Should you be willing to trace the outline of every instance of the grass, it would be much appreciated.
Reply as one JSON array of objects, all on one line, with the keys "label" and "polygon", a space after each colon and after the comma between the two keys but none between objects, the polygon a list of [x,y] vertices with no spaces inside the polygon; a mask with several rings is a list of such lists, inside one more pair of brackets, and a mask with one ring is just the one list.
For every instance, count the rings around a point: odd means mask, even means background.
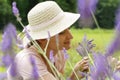
[{"label": "grass", "polygon": [[[93,39],[94,40],[93,43],[96,44],[95,50],[98,51],[104,52],[107,46],[110,42],[114,36],[114,30],[109,30],[101,29],[103,30],[93,29],[95,30],[87,29],[73,29],[72,27],[71,32],[72,33],[74,38],[73,37],[71,48],[68,52],[70,57],[69,60],[72,65],[75,65],[76,62],[81,60],[81,58],[77,52],[75,51],[77,50],[75,50],[79,42],[81,42],[84,36],[85,35],[86,35],[88,39]],[[67,63],[66,66],[65,75],[63,76],[69,76],[69,75],[71,71],[70,65]],[[4,69],[4,68],[0,68],[0,72],[5,70]],[[1,36],[0,34],[0,38],[1,40]]]}]

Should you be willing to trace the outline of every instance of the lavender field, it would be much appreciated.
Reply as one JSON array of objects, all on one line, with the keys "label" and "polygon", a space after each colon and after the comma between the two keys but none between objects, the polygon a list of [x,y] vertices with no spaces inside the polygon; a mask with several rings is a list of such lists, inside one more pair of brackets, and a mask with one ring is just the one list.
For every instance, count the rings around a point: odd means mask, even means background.
[{"label": "lavender field", "polygon": [[[70,29],[72,34],[73,34],[73,39],[71,44],[71,48],[68,52],[69,56],[68,62],[69,60],[71,63],[71,65],[75,65],[76,62],[82,59],[82,57],[77,53],[76,48],[77,47],[79,42],[82,42],[84,36],[86,35],[87,39],[93,39],[93,43],[97,46],[94,47],[94,51],[98,52],[99,51],[103,53],[104,53],[107,48],[113,39],[115,35],[114,29],[110,30],[100,29],[102,30],[97,29],[91,30],[93,29],[76,29],[72,28]],[[67,61],[66,65],[65,72],[64,76],[66,77],[70,75],[69,74],[72,70],[69,64],[68,63]],[[3,67],[1,67],[0,70],[0,72],[4,72],[7,70]],[[113,56],[117,58],[119,58],[119,51],[117,54],[116,52]],[[0,35],[0,42],[2,38],[2,32]],[[2,54],[1,52],[0,54]]]},{"label": "lavender field", "polygon": [[[81,16],[78,22],[77,29],[75,26],[70,29],[72,34],[73,34],[73,39],[71,43],[71,49],[67,51],[63,48],[64,57],[66,60],[65,72],[62,76],[55,67],[50,58],[46,57],[47,56],[43,54],[45,53],[46,55],[46,49],[42,51],[44,52],[38,52],[46,59],[54,73],[56,78],[60,78],[60,80],[64,80],[69,79],[69,73],[70,75],[71,71],[75,74],[77,80],[79,80],[78,75],[79,77],[79,74],[84,76],[85,80],[120,80],[120,29],[120,6],[118,6],[119,1],[109,0],[109,4],[108,2],[102,2],[99,0],[77,0],[75,11],[75,13],[77,8],[77,13],[80,13]],[[0,33],[0,60],[1,58],[0,65],[0,80],[6,80],[7,76],[7,75],[6,71],[11,64],[10,75],[14,78],[16,78],[17,74],[18,73],[19,73],[17,65],[16,66],[15,56],[21,49],[25,48],[22,43],[22,38],[26,35],[35,45],[35,42],[29,34],[27,29],[25,28],[23,16],[26,16],[25,13],[21,13],[22,11],[21,12],[22,7],[18,7],[18,4],[19,6],[21,2],[13,2],[9,1],[9,2],[4,3],[6,2],[0,2],[1,3],[2,3],[9,4],[8,8],[10,8],[10,13],[11,11],[18,22],[24,30],[22,33],[15,30],[18,28],[11,23],[9,23],[9,24],[3,23],[7,25],[7,27],[4,32],[4,34],[3,35],[1,30]],[[89,67],[88,71],[80,71],[80,68],[76,73],[73,66],[74,65],[79,61],[86,57],[86,56],[90,59],[89,64],[88,62]],[[37,69],[34,64],[32,64],[33,68],[33,72],[31,73],[33,78],[33,80],[38,80],[39,78]],[[31,56],[30,59],[31,63],[35,61],[33,60]],[[5,22],[5,18],[1,18],[3,22],[1,22],[1,23]],[[109,15],[107,9],[108,11],[110,7],[110,11],[111,15]],[[4,13],[5,16],[10,15],[11,15],[11,13],[7,14]],[[36,49],[41,50],[41,47],[37,46],[38,48]],[[21,33],[22,37],[17,34]],[[112,61],[113,57],[115,62]],[[52,56],[52,59],[54,59],[54,56]],[[56,45],[57,43],[57,38],[56,40]],[[14,18],[10,18],[8,19],[12,19]],[[26,2],[27,3],[30,1]],[[90,29],[93,28],[95,29]]]}]

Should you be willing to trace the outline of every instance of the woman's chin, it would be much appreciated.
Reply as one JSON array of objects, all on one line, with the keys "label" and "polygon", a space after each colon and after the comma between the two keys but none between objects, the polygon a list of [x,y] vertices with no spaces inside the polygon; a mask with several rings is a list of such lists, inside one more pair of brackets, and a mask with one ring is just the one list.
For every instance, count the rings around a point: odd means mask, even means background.
[{"label": "woman's chin", "polygon": [[68,50],[72,47],[68,46],[64,48],[66,49],[67,50]]}]

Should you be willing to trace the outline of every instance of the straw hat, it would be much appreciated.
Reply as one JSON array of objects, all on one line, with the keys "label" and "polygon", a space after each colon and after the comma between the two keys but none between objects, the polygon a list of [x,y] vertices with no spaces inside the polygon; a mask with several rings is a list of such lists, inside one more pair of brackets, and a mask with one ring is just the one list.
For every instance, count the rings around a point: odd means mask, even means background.
[{"label": "straw hat", "polygon": [[[28,20],[29,24],[26,27],[29,32],[29,33],[33,40],[41,39],[45,39],[48,38],[48,32],[49,32],[51,37],[63,31],[71,26],[80,16],[80,14],[78,14],[66,12],[63,11],[56,2],[52,1],[47,1],[39,3],[29,11],[28,16]],[[24,45],[28,44],[30,41],[26,38],[28,37],[24,37],[23,42]]]}]

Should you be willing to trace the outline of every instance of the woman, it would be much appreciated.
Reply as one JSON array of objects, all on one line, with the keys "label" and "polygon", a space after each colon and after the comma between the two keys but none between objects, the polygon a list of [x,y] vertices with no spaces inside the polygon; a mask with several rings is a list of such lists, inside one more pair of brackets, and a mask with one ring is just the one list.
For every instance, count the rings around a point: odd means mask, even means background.
[{"label": "woman", "polygon": [[[59,72],[63,74],[64,72],[64,68],[66,60],[64,56],[64,54],[62,50],[65,49],[67,50],[70,49],[70,44],[73,37],[71,33],[70,32],[69,28],[80,16],[80,14],[65,12],[60,8],[56,2],[52,1],[47,1],[39,3],[29,11],[28,16],[28,20],[29,24],[25,28],[32,39],[38,43],[44,53],[45,50],[46,54],[46,55],[49,59],[51,51],[53,52],[54,60],[54,64],[56,68]],[[32,72],[33,65],[31,65],[30,59],[31,55],[34,59],[35,61],[35,66],[36,66],[39,79],[48,80],[58,80],[54,73],[51,69],[47,61],[44,57],[45,56],[41,55],[35,45],[29,44],[32,43],[28,38],[26,35],[23,40],[23,43],[26,48],[19,52],[16,57],[15,60],[15,61],[17,65],[17,75],[14,80],[33,80],[32,74],[31,70]],[[74,68],[74,70],[76,73],[81,72],[88,71],[88,59],[87,57],[77,63]],[[72,72],[69,77],[70,80],[75,80],[76,78],[74,72]],[[13,78],[10,74],[9,71],[10,73],[11,66],[8,70],[8,80],[13,80]],[[79,79],[83,78],[84,76],[81,74],[77,74]],[[47,44],[47,42],[48,43],[48,47]],[[47,49],[46,48],[47,45]]]}]

